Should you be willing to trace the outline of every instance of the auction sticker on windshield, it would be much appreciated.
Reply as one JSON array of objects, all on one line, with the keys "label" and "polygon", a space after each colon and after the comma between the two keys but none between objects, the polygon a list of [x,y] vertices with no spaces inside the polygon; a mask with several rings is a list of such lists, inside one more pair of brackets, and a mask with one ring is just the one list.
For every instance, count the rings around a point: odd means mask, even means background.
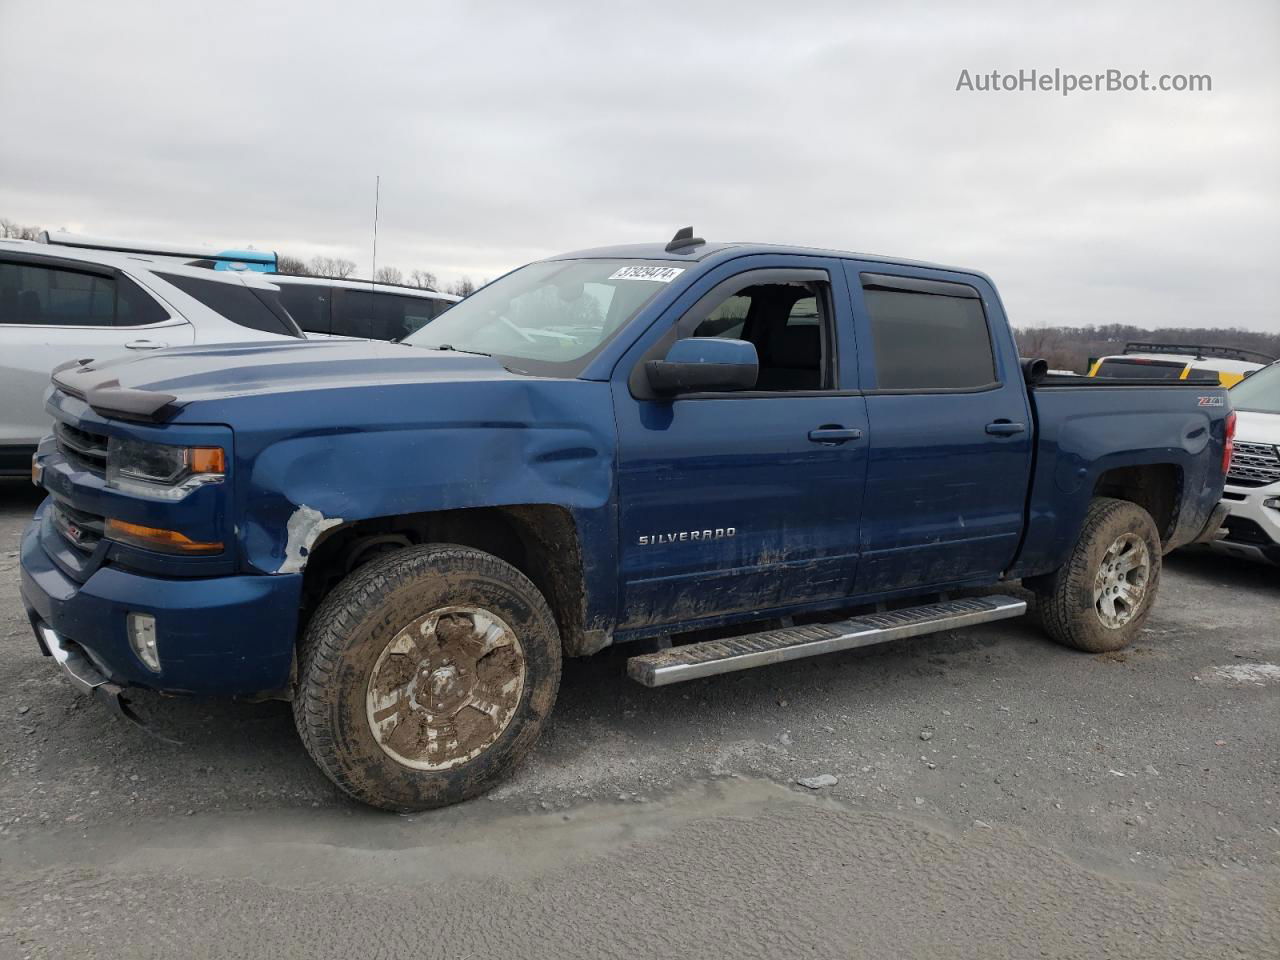
[{"label": "auction sticker on windshield", "polygon": [[670,282],[683,272],[685,268],[661,266],[638,266],[634,265],[621,268],[611,275],[607,280],[644,280],[665,283]]}]

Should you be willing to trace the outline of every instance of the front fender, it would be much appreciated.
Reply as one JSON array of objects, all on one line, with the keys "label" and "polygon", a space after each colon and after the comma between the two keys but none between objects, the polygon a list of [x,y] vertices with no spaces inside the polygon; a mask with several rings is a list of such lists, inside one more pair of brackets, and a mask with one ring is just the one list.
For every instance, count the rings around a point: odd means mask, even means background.
[{"label": "front fender", "polygon": [[[312,546],[328,527],[360,520],[453,509],[551,503],[597,519],[609,509],[612,500],[615,437],[606,383],[532,380],[429,386],[430,390],[405,388],[406,396],[385,397],[368,409],[368,420],[348,414],[344,422],[291,429],[259,428],[243,439],[237,428],[237,457],[244,451],[246,469],[239,472],[243,508],[238,532],[242,559],[249,568],[272,575],[302,571]],[[578,525],[602,538],[609,525],[597,522]],[[464,409],[466,416],[446,416],[444,412]],[[584,554],[597,545],[583,543]]]}]

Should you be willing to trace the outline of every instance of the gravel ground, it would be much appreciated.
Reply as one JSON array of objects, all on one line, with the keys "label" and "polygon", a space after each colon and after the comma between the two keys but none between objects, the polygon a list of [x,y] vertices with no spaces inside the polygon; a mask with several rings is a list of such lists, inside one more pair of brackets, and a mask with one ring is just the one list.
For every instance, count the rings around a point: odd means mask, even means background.
[{"label": "gravel ground", "polygon": [[1048,643],[1030,618],[655,690],[633,684],[618,652],[567,664],[556,713],[532,759],[483,801],[404,818],[362,809],[340,798],[302,753],[286,706],[136,697],[137,708],[184,745],[160,743],[77,695],[36,648],[17,596],[17,544],[36,497],[23,483],[0,483],[0,895],[0,956],[292,956],[561,957],[662,956],[1198,957],[1280,956],[1280,571],[1195,553],[1167,560],[1160,601],[1140,643],[1126,653],[1090,657]]}]

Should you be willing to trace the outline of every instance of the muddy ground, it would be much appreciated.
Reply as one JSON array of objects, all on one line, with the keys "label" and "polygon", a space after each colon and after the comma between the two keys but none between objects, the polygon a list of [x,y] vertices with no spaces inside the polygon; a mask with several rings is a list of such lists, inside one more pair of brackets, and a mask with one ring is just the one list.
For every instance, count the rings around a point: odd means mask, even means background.
[{"label": "muddy ground", "polygon": [[[1089,656],[1052,646],[1028,619],[655,690],[629,682],[619,653],[568,663],[553,722],[529,763],[485,800],[409,818],[365,810],[339,797],[299,747],[287,706],[139,698],[139,708],[185,743],[175,747],[150,738],[76,695],[35,647],[17,596],[17,539],[36,498],[21,482],[0,485],[0,957],[782,957],[1277,957],[1280,946],[1280,571],[1207,556],[1176,556],[1167,562],[1161,599],[1140,645],[1123,655]],[[836,785],[809,791],[795,781],[828,774]]]}]

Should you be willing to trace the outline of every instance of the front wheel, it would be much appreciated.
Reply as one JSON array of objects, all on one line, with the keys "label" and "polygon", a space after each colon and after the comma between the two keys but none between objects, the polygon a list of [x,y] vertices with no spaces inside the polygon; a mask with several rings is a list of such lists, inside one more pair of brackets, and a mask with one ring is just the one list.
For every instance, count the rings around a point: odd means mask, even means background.
[{"label": "front wheel", "polygon": [[1042,624],[1053,639],[1065,645],[1089,652],[1111,652],[1127,646],[1141,631],[1156,597],[1161,567],[1161,547],[1158,533],[1149,512],[1131,502],[1098,496],[1091,502],[1079,537],[1066,563],[1055,573],[1035,582]]},{"label": "front wheel", "polygon": [[493,555],[457,545],[429,545],[403,550],[357,569],[326,598],[310,623],[301,648],[294,711],[296,726],[309,754],[331,780],[349,795],[371,805],[400,812],[452,804],[480,794],[502,779],[533,745],[555,701],[561,666],[560,642],[554,619],[542,595],[522,573]]}]

